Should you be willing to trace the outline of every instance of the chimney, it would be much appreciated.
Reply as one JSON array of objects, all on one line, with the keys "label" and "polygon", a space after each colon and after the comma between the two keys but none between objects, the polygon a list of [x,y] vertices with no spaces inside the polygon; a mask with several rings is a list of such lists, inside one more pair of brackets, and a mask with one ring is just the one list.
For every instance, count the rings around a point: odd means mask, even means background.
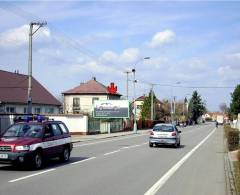
[{"label": "chimney", "polygon": [[96,77],[91,78],[95,81],[96,81]]}]

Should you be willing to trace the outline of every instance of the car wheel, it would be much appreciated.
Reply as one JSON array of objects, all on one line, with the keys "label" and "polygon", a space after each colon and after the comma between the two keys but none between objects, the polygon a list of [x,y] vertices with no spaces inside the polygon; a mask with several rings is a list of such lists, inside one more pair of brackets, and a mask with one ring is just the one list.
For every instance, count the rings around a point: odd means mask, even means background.
[{"label": "car wheel", "polygon": [[149,147],[153,147],[153,143],[149,143]]},{"label": "car wheel", "polygon": [[69,161],[70,157],[70,151],[68,147],[65,147],[61,155],[60,160],[64,162],[65,162]]},{"label": "car wheel", "polygon": [[43,160],[42,155],[40,152],[36,152],[35,156],[34,154],[33,163],[33,168],[38,169],[40,169],[41,168],[43,164]]}]

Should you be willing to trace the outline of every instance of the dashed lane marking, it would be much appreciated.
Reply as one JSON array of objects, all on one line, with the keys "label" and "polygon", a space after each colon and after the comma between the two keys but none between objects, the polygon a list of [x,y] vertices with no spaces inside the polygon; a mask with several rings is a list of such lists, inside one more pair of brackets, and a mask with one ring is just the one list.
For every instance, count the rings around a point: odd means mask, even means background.
[{"label": "dashed lane marking", "polygon": [[26,176],[15,179],[8,181],[10,183],[16,182],[22,180],[23,180],[36,176],[44,174],[50,172],[57,170],[55,169],[49,169],[47,170],[33,174]]}]

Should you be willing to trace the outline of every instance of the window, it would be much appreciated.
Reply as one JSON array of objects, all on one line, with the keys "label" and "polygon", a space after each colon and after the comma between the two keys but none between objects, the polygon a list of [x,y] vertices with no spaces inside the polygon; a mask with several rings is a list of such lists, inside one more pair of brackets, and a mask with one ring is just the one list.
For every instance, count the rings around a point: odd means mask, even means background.
[{"label": "window", "polygon": [[9,113],[15,113],[16,111],[15,112],[15,107],[6,107],[6,112]]},{"label": "window", "polygon": [[23,113],[26,114],[27,112],[27,108],[25,106],[24,109]]},{"label": "window", "polygon": [[99,98],[95,97],[93,97],[92,99],[92,103],[93,105],[95,101],[99,100]]},{"label": "window", "polygon": [[76,106],[77,108],[80,107],[80,98],[73,98],[73,105],[74,109]]},{"label": "window", "polygon": [[52,114],[54,113],[54,108],[52,107],[48,107],[46,108],[45,109],[45,113]]},{"label": "window", "polygon": [[35,109],[35,114],[40,114],[41,113],[41,109],[42,108],[38,107],[36,108]]},{"label": "window", "polygon": [[59,125],[63,133],[68,133],[69,132],[67,128],[64,124],[60,123]]},{"label": "window", "polygon": [[54,136],[57,136],[62,134],[62,133],[58,125],[56,124],[52,124],[52,127]]}]

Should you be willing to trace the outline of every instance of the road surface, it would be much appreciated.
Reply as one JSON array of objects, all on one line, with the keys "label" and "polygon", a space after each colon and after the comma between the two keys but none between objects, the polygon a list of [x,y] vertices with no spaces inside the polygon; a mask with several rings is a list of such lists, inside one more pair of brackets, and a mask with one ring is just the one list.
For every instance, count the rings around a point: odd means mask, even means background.
[{"label": "road surface", "polygon": [[182,129],[182,134],[181,147],[177,149],[172,147],[158,147],[150,148],[148,145],[148,134],[145,133],[85,142],[79,143],[75,143],[71,159],[69,163],[60,163],[56,160],[52,160],[48,162],[45,168],[39,171],[31,171],[25,168],[15,168],[11,166],[0,165],[0,195],[30,195],[34,194],[41,195],[77,195],[81,194],[86,195],[114,195],[138,195],[142,194],[181,195],[226,195],[226,189],[224,167],[223,131],[221,127],[216,130],[213,124],[200,125],[192,126]]}]

